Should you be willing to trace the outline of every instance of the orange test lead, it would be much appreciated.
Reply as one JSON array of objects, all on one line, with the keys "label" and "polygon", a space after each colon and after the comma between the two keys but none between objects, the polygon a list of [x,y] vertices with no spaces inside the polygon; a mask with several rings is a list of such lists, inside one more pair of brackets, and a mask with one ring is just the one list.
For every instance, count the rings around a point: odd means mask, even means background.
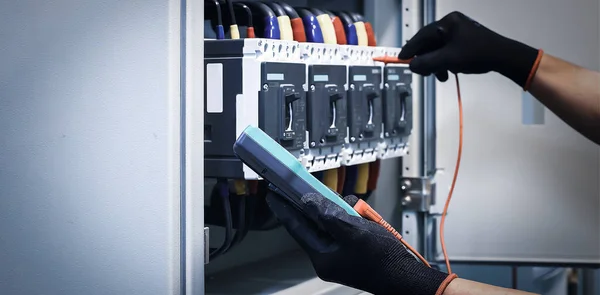
[{"label": "orange test lead", "polygon": [[377,62],[382,62],[386,64],[390,63],[399,64],[409,64],[412,60],[412,58],[410,59],[405,60],[390,56],[384,56],[380,57],[374,57],[373,60]]}]

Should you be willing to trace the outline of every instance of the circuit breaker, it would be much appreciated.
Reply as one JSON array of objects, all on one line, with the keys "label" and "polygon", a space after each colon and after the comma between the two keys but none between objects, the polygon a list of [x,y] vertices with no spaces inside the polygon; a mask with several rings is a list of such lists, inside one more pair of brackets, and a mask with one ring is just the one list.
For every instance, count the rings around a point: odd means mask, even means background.
[{"label": "circuit breaker", "polygon": [[[383,121],[383,143],[380,147],[380,158],[384,159],[404,156],[407,152],[409,137],[411,135],[413,126],[413,100],[412,95],[413,91],[412,86],[413,73],[409,69],[408,65],[392,64],[388,64],[383,69],[383,79],[384,85],[382,93]],[[389,48],[387,55],[396,57],[399,53],[399,49]]]},{"label": "circuit breaker", "polygon": [[319,171],[336,168],[342,165],[345,145],[347,138],[347,97],[346,93],[347,85],[347,67],[344,62],[342,53],[337,45],[306,43],[301,46],[304,58],[307,65],[307,79],[308,83],[307,92],[307,99],[308,105],[307,112],[308,122],[307,135],[307,150],[304,163],[309,171]]},{"label": "circuit breaker", "polygon": [[236,40],[205,40],[205,101],[206,105],[205,120],[205,177],[212,177],[242,179],[257,179],[256,173],[248,168],[234,155],[232,147],[237,137],[246,126],[251,125],[258,126],[299,159],[303,158],[306,135],[306,96],[305,91],[306,65],[301,61],[299,47],[296,42],[264,39],[238,39]]},{"label": "circuit breaker", "polygon": [[275,62],[263,62],[261,71],[262,75],[261,80],[262,87],[259,93],[259,127],[289,151],[301,151],[304,147],[304,143],[306,136],[306,96],[303,90],[305,69],[303,64],[298,64]]}]

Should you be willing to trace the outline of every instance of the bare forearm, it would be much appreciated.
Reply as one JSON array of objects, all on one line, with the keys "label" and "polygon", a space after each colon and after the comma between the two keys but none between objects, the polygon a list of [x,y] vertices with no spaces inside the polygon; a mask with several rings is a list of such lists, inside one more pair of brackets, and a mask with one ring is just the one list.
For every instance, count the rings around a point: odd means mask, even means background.
[{"label": "bare forearm", "polygon": [[462,279],[458,278],[453,280],[443,293],[443,295],[480,295],[484,294],[489,295],[520,295],[533,294],[525,292],[516,290],[497,287],[476,282]]},{"label": "bare forearm", "polygon": [[542,103],[569,125],[580,133],[596,143],[600,145],[600,73],[579,67],[549,55],[545,54],[542,59],[539,67],[530,87],[530,92]]}]

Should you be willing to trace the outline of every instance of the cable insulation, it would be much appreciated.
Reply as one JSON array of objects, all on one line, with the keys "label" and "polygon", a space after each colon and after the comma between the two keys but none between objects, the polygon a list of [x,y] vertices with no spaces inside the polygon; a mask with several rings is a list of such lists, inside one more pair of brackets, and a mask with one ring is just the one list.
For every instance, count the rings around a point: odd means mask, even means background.
[{"label": "cable insulation", "polygon": [[444,237],[445,221],[449,206],[455,187],[457,179],[462,156],[463,142],[463,110],[462,103],[461,94],[458,75],[455,74],[456,85],[457,89],[458,102],[459,116],[459,138],[458,155],[452,182],[448,196],[442,213],[442,217],[440,223],[440,240],[444,258],[448,273],[452,274],[449,258],[448,256]]}]

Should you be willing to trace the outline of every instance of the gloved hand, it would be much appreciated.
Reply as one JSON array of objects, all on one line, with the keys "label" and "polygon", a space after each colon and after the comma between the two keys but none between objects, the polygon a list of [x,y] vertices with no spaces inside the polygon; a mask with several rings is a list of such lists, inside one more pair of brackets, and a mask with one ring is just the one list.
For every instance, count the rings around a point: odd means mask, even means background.
[{"label": "gloved hand", "polygon": [[[270,193],[267,197],[267,202],[274,213],[293,237],[309,255],[317,275],[323,280],[341,284],[375,294],[396,294],[429,295],[440,294],[455,276],[451,277],[444,273],[427,267],[413,257],[395,236],[378,224],[365,219],[347,214],[341,207],[319,194],[307,194],[301,199],[305,209],[305,215],[280,196]],[[358,200],[355,196],[347,196],[345,200],[353,207]]]},{"label": "gloved hand", "polygon": [[402,59],[409,59],[414,57],[410,64],[410,69],[417,74],[426,75],[435,74],[440,81],[447,81],[449,71],[453,73],[480,74],[495,71],[510,79],[525,89],[529,88],[528,84],[536,70],[543,52],[522,43],[504,37],[492,31],[470,18],[459,12],[453,12],[441,19],[424,27],[411,39],[406,43],[398,57]]}]

